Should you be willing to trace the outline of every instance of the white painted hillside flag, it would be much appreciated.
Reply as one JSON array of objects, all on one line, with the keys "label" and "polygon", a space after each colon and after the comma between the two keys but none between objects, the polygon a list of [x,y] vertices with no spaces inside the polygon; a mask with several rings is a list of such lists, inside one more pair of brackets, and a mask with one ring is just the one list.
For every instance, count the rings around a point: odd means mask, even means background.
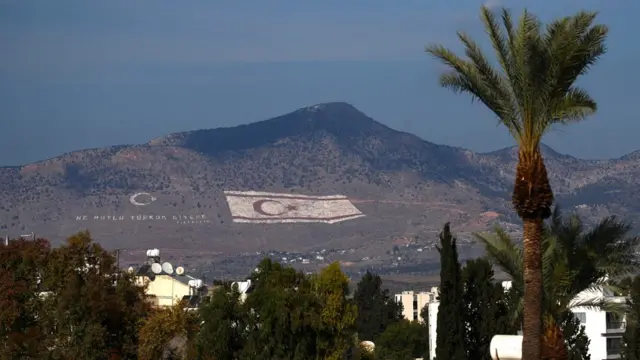
[{"label": "white painted hillside flag", "polygon": [[326,223],[331,224],[366,216],[351,203],[347,197],[342,195],[320,196],[310,196],[293,194],[247,191],[224,191],[229,206],[233,221],[239,223]]}]

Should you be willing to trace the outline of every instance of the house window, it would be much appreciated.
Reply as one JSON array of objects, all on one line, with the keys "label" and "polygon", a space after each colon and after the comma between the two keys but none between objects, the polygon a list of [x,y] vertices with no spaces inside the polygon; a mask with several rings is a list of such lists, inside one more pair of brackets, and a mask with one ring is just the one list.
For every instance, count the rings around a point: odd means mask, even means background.
[{"label": "house window", "polygon": [[616,355],[620,354],[622,346],[622,338],[607,338],[606,343],[607,351],[607,355]]},{"label": "house window", "polygon": [[606,327],[608,330],[613,329],[613,330],[624,329],[624,324],[623,317],[615,313],[607,312],[606,315]]},{"label": "house window", "polygon": [[582,312],[575,312],[574,314],[577,319],[579,320],[582,325],[585,325],[586,323],[586,313]]},{"label": "house window", "polygon": [[418,303],[417,295],[413,295],[413,308],[414,312],[416,312],[418,307],[417,301]]},{"label": "house window", "polygon": [[415,310],[413,312],[413,320],[416,321],[418,320],[418,312],[419,311]]}]

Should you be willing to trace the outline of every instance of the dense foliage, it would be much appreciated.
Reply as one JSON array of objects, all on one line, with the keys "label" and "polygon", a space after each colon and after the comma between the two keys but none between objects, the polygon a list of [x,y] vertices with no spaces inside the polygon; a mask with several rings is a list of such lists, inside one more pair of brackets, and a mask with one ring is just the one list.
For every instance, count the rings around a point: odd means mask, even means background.
[{"label": "dense foliage", "polygon": [[463,315],[465,328],[465,334],[464,341],[467,359],[487,360],[491,359],[489,348],[492,337],[497,334],[513,334],[518,330],[510,318],[511,299],[500,284],[495,282],[493,269],[489,261],[482,259],[468,261],[462,271],[463,286],[464,290],[463,296],[465,307]]},{"label": "dense foliage", "polygon": [[[115,257],[92,241],[89,232],[81,232],[69,238],[63,246],[51,250],[48,241],[11,240],[8,246],[0,245],[0,329],[0,359],[217,359],[358,359],[362,358],[383,359],[426,354],[428,341],[425,324],[402,320],[402,308],[382,286],[380,277],[370,273],[358,283],[355,300],[349,296],[349,280],[337,263],[330,264],[316,274],[305,274],[266,258],[249,277],[254,287],[243,302],[237,289],[225,282],[210,292],[197,311],[188,311],[183,303],[167,308],[153,308],[145,296],[145,288],[137,284],[134,276],[117,268]],[[377,353],[369,354],[360,348],[359,330],[381,344]],[[363,313],[358,313],[358,305],[362,305]]]},{"label": "dense foliage", "polygon": [[373,341],[384,332],[389,325],[402,319],[402,305],[396,302],[388,290],[382,288],[382,280],[379,276],[367,271],[366,273],[357,285],[354,295],[354,300],[358,307],[358,316],[356,322],[356,327],[360,340],[366,340]]},{"label": "dense foliage", "polygon": [[629,312],[627,316],[627,325],[623,339],[624,343],[623,350],[623,359],[628,360],[640,360],[640,280],[640,276],[637,276],[630,282],[628,291],[629,299]]},{"label": "dense foliage", "polygon": [[497,14],[484,5],[481,11],[481,19],[494,51],[495,60],[488,57],[478,42],[465,32],[456,33],[464,49],[464,57],[441,45],[427,46],[427,52],[448,68],[440,77],[440,85],[459,93],[465,93],[486,106],[513,137],[518,147],[518,161],[516,166],[512,200],[514,209],[523,222],[523,275],[525,279],[523,291],[526,295],[523,300],[523,360],[555,359],[567,357],[560,331],[555,325],[544,324],[541,312],[543,299],[543,282],[542,253],[543,221],[550,216],[554,196],[540,146],[543,137],[555,127],[581,121],[597,111],[597,104],[587,91],[577,85],[578,80],[606,53],[607,26],[595,23],[597,13],[584,11],[556,19],[545,25],[539,18],[525,9],[516,24],[509,9],[504,8]]},{"label": "dense foliage", "polygon": [[[567,312],[573,308],[582,307],[595,308],[623,315],[625,307],[606,298],[592,297],[584,297],[579,301],[575,301],[578,294],[587,291],[607,290],[611,291],[618,290],[613,281],[640,271],[640,263],[636,255],[636,250],[640,244],[640,237],[630,235],[631,229],[630,225],[613,217],[604,218],[589,230],[577,215],[563,216],[557,207],[543,229],[543,294],[542,311],[546,333],[554,335],[545,338],[543,349],[549,354],[567,353],[561,358],[571,358],[577,350],[566,336],[566,327],[572,324],[567,319]],[[477,234],[477,239],[484,244],[489,259],[512,279],[513,288],[519,303],[515,305],[514,319],[517,323],[521,323],[524,294],[524,283],[523,250],[504,230],[498,228],[494,233]],[[575,332],[580,332],[580,327],[574,327]],[[588,345],[579,345],[586,349]]]},{"label": "dense foliage", "polygon": [[[46,240],[13,240],[0,248],[0,359],[199,359],[203,360],[296,359],[377,360],[429,358],[429,326],[437,325],[436,359],[490,359],[489,344],[495,334],[514,334],[522,327],[522,252],[504,232],[478,235],[487,248],[488,257],[469,261],[462,267],[458,258],[456,241],[447,223],[439,236],[441,263],[438,313],[429,320],[429,306],[419,312],[425,322],[404,320],[402,305],[384,288],[378,275],[367,272],[355,287],[353,298],[349,293],[349,280],[336,261],[316,273],[307,274],[265,258],[250,275],[252,290],[243,296],[230,282],[220,283],[210,291],[196,311],[188,310],[183,302],[169,308],[153,308],[146,298],[144,286],[140,286],[132,275],[119,269],[114,256],[93,242],[89,233],[83,232],[71,236],[63,246],[52,249]],[[556,211],[544,230],[544,291],[543,313],[548,324],[545,336],[559,338],[566,360],[588,360],[589,340],[582,325],[570,310],[573,305],[599,307],[608,311],[628,310],[625,338],[625,359],[638,359],[640,280],[612,282],[600,281],[604,272],[621,277],[638,269],[633,251],[639,239],[628,235],[629,226],[609,217],[588,231],[576,216],[563,217]],[[616,309],[604,302],[578,303],[568,301],[581,290],[604,287],[631,294],[627,307]],[[495,281],[492,265],[497,265],[513,279],[513,286],[508,291]],[[374,351],[366,350],[363,340],[375,343]]]},{"label": "dense foliage", "polygon": [[138,346],[139,320],[146,317],[150,309],[145,299],[144,288],[137,286],[132,276],[119,270],[113,256],[92,241],[88,232],[81,232],[69,238],[63,246],[51,250],[46,240],[27,241],[22,239],[10,241],[8,246],[2,246],[0,253],[0,268],[2,321],[0,331],[0,359],[125,359],[136,358]]},{"label": "dense foliage", "polygon": [[464,346],[465,336],[465,326],[464,322],[465,306],[463,296],[463,288],[460,264],[458,258],[456,240],[451,233],[448,222],[440,235],[440,244],[437,248],[440,254],[441,264],[439,296],[440,304],[438,310],[437,323],[436,356],[436,360],[462,360],[467,359]]}]

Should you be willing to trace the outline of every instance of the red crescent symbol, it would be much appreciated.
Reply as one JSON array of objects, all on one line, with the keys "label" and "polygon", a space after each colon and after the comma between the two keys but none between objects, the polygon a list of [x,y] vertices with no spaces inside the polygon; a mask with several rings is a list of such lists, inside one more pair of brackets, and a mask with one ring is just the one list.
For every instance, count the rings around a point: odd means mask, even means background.
[{"label": "red crescent symbol", "polygon": [[276,213],[270,213],[266,211],[262,208],[265,203],[274,203],[282,205],[280,202],[274,200],[270,200],[264,199],[262,200],[258,200],[253,203],[253,207],[254,211],[262,215],[267,216],[277,216],[285,214],[289,210],[287,209],[283,210],[283,211]]}]

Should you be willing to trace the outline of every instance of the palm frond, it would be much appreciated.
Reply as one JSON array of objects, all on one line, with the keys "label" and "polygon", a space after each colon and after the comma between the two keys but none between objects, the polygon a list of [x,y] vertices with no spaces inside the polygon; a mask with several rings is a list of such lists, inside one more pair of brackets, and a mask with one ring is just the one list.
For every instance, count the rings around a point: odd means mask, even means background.
[{"label": "palm frond", "polygon": [[468,35],[462,32],[458,32],[458,37],[465,47],[465,54],[473,65],[473,68],[477,73],[478,80],[481,81],[484,88],[492,102],[492,110],[495,106],[494,112],[517,139],[523,134],[518,119],[517,104],[508,82],[503,75],[493,68],[482,52],[478,44]]},{"label": "palm frond", "polygon": [[439,45],[428,46],[426,51],[451,69],[440,77],[440,84],[458,93],[462,92],[470,94],[474,100],[478,100],[490,109],[507,128],[518,143],[520,150],[528,154],[535,154],[543,136],[555,125],[562,125],[583,120],[597,110],[597,104],[584,89],[574,86],[577,79],[591,68],[607,50],[605,44],[608,33],[608,27],[594,23],[598,13],[584,11],[553,21],[543,28],[540,18],[525,9],[515,25],[508,9],[504,8],[499,16],[486,7],[481,7],[481,19],[490,40],[499,66],[494,67],[477,44],[466,34],[459,32],[458,36],[465,49],[465,58],[460,57],[450,50]]},{"label": "palm frond", "polygon": [[496,226],[495,233],[477,233],[473,236],[484,245],[487,256],[490,261],[511,277],[514,287],[519,287],[522,283],[523,275],[523,256],[522,249],[513,242],[509,235],[502,229]]},{"label": "palm frond", "polygon": [[570,122],[580,121],[597,110],[597,105],[584,90],[575,88],[574,85],[578,77],[586,73],[606,52],[605,42],[608,34],[608,29],[605,25],[593,24],[598,13],[582,11],[573,16],[563,18],[552,23],[547,28],[545,41],[552,57],[548,75],[549,81],[548,96],[551,100],[546,119],[550,124],[557,123],[565,124]]},{"label": "palm frond", "polygon": [[568,124],[574,122],[578,122],[593,114],[597,111],[597,104],[584,89],[573,87],[568,90],[564,98],[558,104],[552,113],[549,120],[551,124]]},{"label": "palm frond", "polygon": [[[606,294],[619,294],[623,291],[618,284],[620,278],[640,272],[640,264],[635,251],[640,245],[640,238],[627,236],[631,229],[628,223],[620,221],[615,217],[606,217],[590,229],[586,229],[582,220],[575,214],[565,215],[556,207],[550,220],[546,223],[542,245],[543,269],[543,306],[545,314],[557,320],[567,309],[579,307],[620,313],[625,310],[625,303],[619,298],[604,296]],[[484,246],[488,259],[512,278],[512,295],[522,296],[523,279],[522,266],[522,249],[500,228],[496,228],[494,233],[473,234]],[[520,300],[512,303],[515,317],[522,314],[518,312],[521,306]]]},{"label": "palm frond", "polygon": [[621,315],[624,315],[628,309],[628,305],[626,301],[618,301],[616,298],[615,300],[611,298],[598,296],[594,296],[592,297],[578,297],[572,300],[569,304],[568,309],[575,309],[579,308],[588,310],[609,312]]},{"label": "palm frond", "polygon": [[[480,101],[498,117],[515,137],[519,136],[520,130],[517,120],[517,115],[513,113],[513,107],[509,102],[511,97],[505,97],[508,93],[495,71],[488,63],[474,43],[469,43],[468,54],[472,54],[484,68],[480,70],[473,61],[463,59],[450,50],[440,45],[431,45],[426,48],[426,52],[438,59],[453,70],[443,73],[440,77],[440,85],[451,90],[456,93],[468,93],[472,98]],[[466,35],[459,33],[460,38],[470,40]],[[483,72],[489,75],[484,77]]]}]

